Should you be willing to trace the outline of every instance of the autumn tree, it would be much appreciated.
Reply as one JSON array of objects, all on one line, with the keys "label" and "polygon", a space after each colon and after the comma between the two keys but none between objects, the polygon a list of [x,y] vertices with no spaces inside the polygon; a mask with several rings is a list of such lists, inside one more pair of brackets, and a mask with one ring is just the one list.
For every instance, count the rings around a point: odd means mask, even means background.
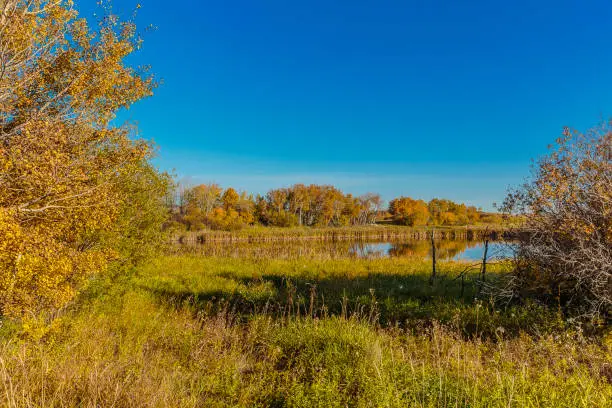
[{"label": "autumn tree", "polygon": [[79,19],[71,1],[21,0],[1,0],[0,5],[0,312],[4,315],[17,315],[65,305],[89,275],[102,270],[113,260],[130,261],[130,257],[146,247],[148,238],[157,231],[164,211],[163,195],[171,180],[160,174],[148,163],[154,152],[150,144],[137,138],[133,128],[111,124],[118,111],[151,94],[156,83],[145,70],[136,70],[125,63],[125,59],[139,47],[140,41],[132,22],[120,22],[114,15],[107,15],[93,31],[84,19]]},{"label": "autumn tree", "polygon": [[290,190],[287,198],[289,203],[289,210],[293,213],[298,217],[298,221],[300,226],[304,224],[304,213],[309,211],[311,202],[308,192],[308,188],[302,184],[296,184]]},{"label": "autumn tree", "polygon": [[344,201],[344,197],[341,191],[332,186],[322,186],[320,196],[321,209],[317,223],[320,226],[339,226],[341,223],[340,218],[345,205]]},{"label": "autumn tree", "polygon": [[198,211],[203,214],[207,214],[209,213],[222,202],[221,193],[222,195],[223,190],[218,184],[201,184],[189,189],[186,195],[187,197],[187,206],[192,211]]},{"label": "autumn tree", "polygon": [[427,204],[431,217],[430,223],[434,225],[454,226],[461,225],[473,224],[479,221],[480,217],[477,207],[469,206],[463,203],[457,203],[451,200],[434,198]]},{"label": "autumn tree", "polygon": [[208,185],[202,184],[187,190],[185,194],[187,198],[187,209],[185,214],[175,217],[175,221],[182,223],[189,230],[195,231],[207,228],[225,230],[235,230],[254,223],[255,221],[255,203],[253,197],[244,192],[238,193],[235,189],[230,187],[225,190],[216,184],[212,184]]},{"label": "autumn tree", "polygon": [[427,204],[421,200],[415,200],[408,197],[401,197],[391,201],[389,205],[389,212],[393,217],[394,221],[402,225],[415,226],[426,225],[430,218],[429,210]]},{"label": "autumn tree", "polygon": [[257,196],[254,200],[254,206],[253,210],[254,218],[260,223],[265,226],[267,226],[271,224],[270,212],[268,202],[265,197],[261,195],[257,195]]},{"label": "autumn tree", "polygon": [[240,198],[238,192],[234,189],[230,187],[225,190],[221,198],[221,200],[223,204],[223,208],[227,211],[231,209],[235,209],[236,205],[237,205]]},{"label": "autumn tree", "polygon": [[457,218],[455,214],[453,214],[454,203],[451,200],[434,198],[428,204],[428,209],[431,215],[432,224],[437,225],[452,225],[456,222]]},{"label": "autumn tree", "polygon": [[268,192],[267,196],[267,200],[271,209],[281,215],[285,210],[287,205],[287,201],[289,197],[289,191],[286,189],[275,189]]},{"label": "autumn tree", "polygon": [[334,226],[361,225],[374,223],[382,205],[382,200],[379,194],[369,193],[360,197],[356,197],[351,194],[345,194],[336,187],[328,185],[309,185],[297,184],[287,188],[270,190],[265,198],[260,197],[257,201],[256,208],[257,218],[264,225],[287,226],[319,226],[323,227]]},{"label": "autumn tree", "polygon": [[383,205],[383,201],[380,194],[372,193],[367,193],[357,198],[360,202],[361,206],[361,212],[359,216],[358,224],[363,225],[370,224],[374,224],[378,215],[381,210]]},{"label": "autumn tree", "polygon": [[290,205],[289,201],[290,193],[289,189],[282,188],[280,189],[275,189],[268,192],[266,196],[267,206],[267,221],[269,225],[284,227],[290,227],[298,225],[298,220],[296,216],[288,210]]},{"label": "autumn tree", "polygon": [[505,201],[504,210],[524,215],[524,224],[522,228],[526,233],[519,235],[516,265],[509,293],[517,297],[533,297],[554,302],[563,307],[590,316],[601,314],[609,315],[612,309],[612,129],[609,123],[585,133],[581,133],[567,129],[549,154],[537,162],[534,167],[532,180],[511,193]]},{"label": "autumn tree", "polygon": [[480,220],[480,213],[477,208],[473,206],[468,206],[467,209],[466,215],[467,219],[470,224],[475,224],[479,222]]},{"label": "autumn tree", "polygon": [[356,196],[355,198],[352,194],[348,194],[344,196],[344,202],[339,221],[339,225],[344,226],[351,225],[355,225],[358,223],[359,217],[363,210],[362,204]]}]

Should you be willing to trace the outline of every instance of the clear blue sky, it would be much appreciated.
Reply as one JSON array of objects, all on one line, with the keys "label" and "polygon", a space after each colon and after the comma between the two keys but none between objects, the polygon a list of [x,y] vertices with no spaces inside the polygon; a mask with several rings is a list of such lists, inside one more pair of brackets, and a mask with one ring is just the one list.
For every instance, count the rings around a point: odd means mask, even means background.
[{"label": "clear blue sky", "polygon": [[[160,147],[159,166],[199,183],[212,181],[257,193],[298,182],[335,184],[349,193],[380,192],[386,200],[403,194],[424,199],[439,196],[487,207],[503,199],[507,187],[521,182],[529,173],[530,159],[543,154],[565,125],[586,129],[612,114],[612,38],[609,27],[612,16],[612,4],[609,0],[467,1],[445,0],[392,1],[274,0],[228,1],[182,1],[142,0],[138,23],[156,25],[159,29],[145,36],[144,49],[133,58],[133,63],[148,63],[164,82],[154,97],[137,104],[121,118],[138,122],[143,137],[154,139]],[[116,1],[115,10],[126,17],[136,1]],[[85,16],[93,9],[94,0],[81,0],[79,4]]]}]

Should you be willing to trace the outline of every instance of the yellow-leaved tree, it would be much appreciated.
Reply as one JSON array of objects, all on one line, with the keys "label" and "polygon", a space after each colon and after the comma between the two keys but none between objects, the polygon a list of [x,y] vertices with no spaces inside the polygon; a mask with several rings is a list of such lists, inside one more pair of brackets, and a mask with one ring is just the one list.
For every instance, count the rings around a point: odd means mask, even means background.
[{"label": "yellow-leaved tree", "polygon": [[393,216],[394,220],[398,223],[411,226],[417,226],[426,225],[430,218],[431,217],[426,203],[421,200],[415,200],[408,197],[401,197],[391,201],[389,205],[389,211]]},{"label": "yellow-leaved tree", "polygon": [[151,94],[156,83],[147,72],[134,69],[125,63],[125,58],[138,48],[140,41],[132,22],[121,22],[111,14],[106,15],[94,30],[79,16],[70,0],[0,0],[0,313],[4,316],[16,316],[61,308],[74,297],[77,290],[90,275],[103,269],[112,261],[130,262],[144,258],[155,241],[166,214],[162,199],[170,183],[169,177],[158,172],[149,162],[153,153],[152,144],[135,138],[133,128],[111,124],[118,111]]}]

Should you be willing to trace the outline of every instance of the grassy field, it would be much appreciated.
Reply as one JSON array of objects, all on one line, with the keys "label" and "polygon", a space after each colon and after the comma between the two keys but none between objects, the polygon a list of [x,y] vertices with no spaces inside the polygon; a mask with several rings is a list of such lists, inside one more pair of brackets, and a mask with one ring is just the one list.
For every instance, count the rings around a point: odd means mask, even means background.
[{"label": "grassy field", "polygon": [[[430,264],[412,259],[310,260],[236,259],[182,255],[162,257],[126,276],[95,280],[74,305],[43,330],[6,325],[1,329],[0,368],[0,396],[3,406],[121,406],[364,407],[607,407],[612,402],[612,358],[606,337],[591,339],[561,320],[555,311],[532,306],[506,309],[495,307],[485,298],[474,300],[478,290],[474,274],[468,274],[463,291],[457,275],[466,267],[459,263],[441,263],[439,277],[432,287],[428,284]],[[490,265],[490,281],[504,277],[504,264]]]}]

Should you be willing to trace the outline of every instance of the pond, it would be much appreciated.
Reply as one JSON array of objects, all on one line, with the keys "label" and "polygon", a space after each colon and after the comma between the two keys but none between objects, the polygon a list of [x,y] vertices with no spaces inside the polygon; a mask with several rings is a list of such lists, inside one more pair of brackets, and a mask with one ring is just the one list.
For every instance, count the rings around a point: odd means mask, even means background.
[{"label": "pond", "polygon": [[[409,258],[431,259],[431,243],[426,240],[392,241],[326,241],[304,240],[302,241],[245,242],[207,242],[193,245],[185,244],[180,246],[180,250],[207,256],[213,256],[239,258],[262,258],[285,259],[306,258],[321,259],[364,258],[392,258],[396,257]],[[436,243],[436,257],[440,260],[449,260],[470,262],[482,260],[484,252],[484,243],[477,241],[455,240],[441,240]],[[514,251],[512,243],[504,242],[490,242],[487,255],[488,260],[499,260],[512,257]]]},{"label": "pond", "polygon": [[[354,243],[349,251],[349,255],[353,255],[360,258],[383,257],[411,257],[431,258],[431,243],[424,241],[414,241],[410,242],[376,242]],[[436,255],[439,260],[472,261],[481,260],[484,254],[485,242],[471,241],[449,241],[441,241],[436,244]],[[507,259],[513,256],[514,250],[512,244],[503,242],[490,242],[488,245],[487,258],[491,260]]]}]

